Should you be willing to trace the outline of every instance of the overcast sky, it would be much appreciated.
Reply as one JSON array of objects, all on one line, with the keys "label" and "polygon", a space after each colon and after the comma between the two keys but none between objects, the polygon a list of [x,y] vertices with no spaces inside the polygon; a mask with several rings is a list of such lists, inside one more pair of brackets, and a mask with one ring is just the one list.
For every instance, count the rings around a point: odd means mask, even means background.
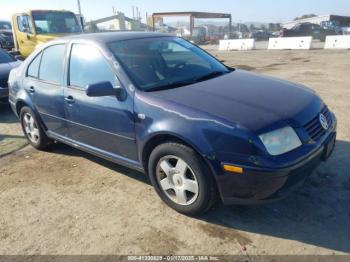
[{"label": "overcast sky", "polygon": [[[132,6],[138,6],[141,11],[141,15],[144,22],[146,11],[150,14],[154,12],[186,11],[223,12],[232,14],[233,18],[233,22],[285,22],[303,14],[315,13],[316,14],[333,14],[346,15],[350,16],[350,0],[219,0],[170,0],[172,1],[164,0],[80,0],[83,14],[87,20],[99,18],[112,15],[112,5],[118,10],[123,12],[128,16],[132,16]],[[11,15],[14,13],[31,9],[65,9],[73,11],[77,13],[77,0],[0,0],[0,18],[5,19],[10,19]]]}]

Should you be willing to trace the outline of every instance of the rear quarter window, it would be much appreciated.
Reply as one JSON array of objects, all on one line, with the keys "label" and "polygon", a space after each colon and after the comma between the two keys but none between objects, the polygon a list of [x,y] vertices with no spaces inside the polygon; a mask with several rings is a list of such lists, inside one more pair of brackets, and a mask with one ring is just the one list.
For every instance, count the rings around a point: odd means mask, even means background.
[{"label": "rear quarter window", "polygon": [[40,52],[31,62],[28,67],[27,74],[27,76],[35,78],[38,78],[39,74],[39,68],[42,55],[42,52]]}]

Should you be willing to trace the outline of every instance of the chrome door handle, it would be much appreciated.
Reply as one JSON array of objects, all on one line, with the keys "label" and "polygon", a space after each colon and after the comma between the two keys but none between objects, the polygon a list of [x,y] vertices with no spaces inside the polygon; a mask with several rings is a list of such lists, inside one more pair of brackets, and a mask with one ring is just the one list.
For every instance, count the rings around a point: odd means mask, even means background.
[{"label": "chrome door handle", "polygon": [[69,103],[74,103],[75,101],[73,97],[71,96],[66,97],[64,98],[66,102],[67,101]]}]

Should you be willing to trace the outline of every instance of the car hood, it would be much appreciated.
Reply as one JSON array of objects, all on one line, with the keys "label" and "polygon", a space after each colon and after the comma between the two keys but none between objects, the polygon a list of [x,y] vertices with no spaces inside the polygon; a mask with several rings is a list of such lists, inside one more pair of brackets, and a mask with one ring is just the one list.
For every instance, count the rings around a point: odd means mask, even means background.
[{"label": "car hood", "polygon": [[262,131],[274,125],[281,125],[288,124],[295,127],[302,126],[318,113],[322,104],[322,100],[311,90],[301,85],[241,70],[237,70],[233,72],[213,79],[182,87],[160,91],[152,92],[152,94],[160,98],[224,119],[232,123],[241,125],[254,132]]},{"label": "car hood", "polygon": [[21,64],[21,62],[17,61],[13,61],[15,62],[5,63],[0,63],[0,79],[7,79],[11,70]]}]

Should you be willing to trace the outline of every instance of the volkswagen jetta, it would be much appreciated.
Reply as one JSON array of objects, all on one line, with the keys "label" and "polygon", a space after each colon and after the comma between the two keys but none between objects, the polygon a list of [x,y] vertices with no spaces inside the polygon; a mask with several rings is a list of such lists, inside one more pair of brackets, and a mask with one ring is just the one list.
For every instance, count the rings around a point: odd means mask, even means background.
[{"label": "volkswagen jetta", "polygon": [[10,103],[15,114],[19,117],[25,134],[31,145],[38,149],[44,149],[54,141],[59,141],[128,167],[147,173],[156,191],[164,202],[177,211],[190,215],[197,215],[209,209],[219,197],[226,204],[247,204],[279,199],[300,184],[323,161],[329,157],[334,147],[336,135],[336,118],[317,94],[312,90],[297,84],[227,67],[200,48],[183,39],[168,35],[153,33],[105,33],[79,35],[52,41],[36,50],[18,69],[11,72],[9,83],[10,87]]}]

